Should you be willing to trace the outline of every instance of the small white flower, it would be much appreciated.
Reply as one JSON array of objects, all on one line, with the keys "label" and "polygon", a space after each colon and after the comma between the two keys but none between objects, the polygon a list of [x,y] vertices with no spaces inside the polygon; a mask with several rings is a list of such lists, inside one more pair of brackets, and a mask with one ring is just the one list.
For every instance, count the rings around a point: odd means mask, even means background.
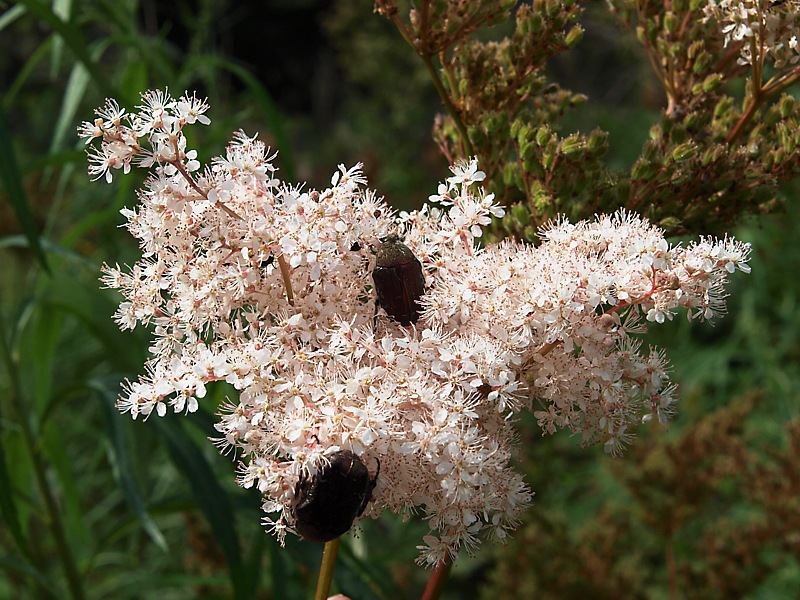
[{"label": "small white flower", "polygon": [[800,26],[800,16],[795,2],[776,2],[772,0],[728,0],[717,3],[713,0],[709,0],[704,10],[706,21],[715,20],[720,24],[720,30],[724,37],[725,48],[732,44],[739,45],[740,55],[736,62],[741,65],[748,65],[753,63],[752,49],[763,55],[755,59],[764,60],[767,56],[772,60],[776,68],[781,69],[787,64],[794,64],[798,60],[796,35]]},{"label": "small white flower", "polygon": [[483,171],[478,170],[477,158],[473,158],[468,162],[463,160],[458,162],[450,168],[454,175],[446,180],[450,185],[450,189],[454,189],[457,186],[464,188],[468,188],[474,183],[480,182],[484,180],[486,175]]}]

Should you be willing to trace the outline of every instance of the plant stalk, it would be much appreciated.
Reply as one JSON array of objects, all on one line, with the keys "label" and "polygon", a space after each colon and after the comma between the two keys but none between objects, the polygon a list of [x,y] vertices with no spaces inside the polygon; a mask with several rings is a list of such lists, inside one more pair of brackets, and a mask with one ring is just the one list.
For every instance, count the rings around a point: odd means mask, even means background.
[{"label": "plant stalk", "polygon": [[422,596],[420,600],[437,600],[447,579],[452,568],[453,563],[448,557],[435,565]]},{"label": "plant stalk", "polygon": [[326,600],[328,597],[340,541],[341,538],[337,538],[325,543],[318,581],[315,596],[315,600]]},{"label": "plant stalk", "polygon": [[294,298],[291,283],[291,270],[283,255],[278,255],[277,261],[279,265],[282,278],[285,288],[288,302],[292,306],[294,306]]},{"label": "plant stalk", "polygon": [[423,38],[416,43],[411,33],[397,14],[388,15],[390,19],[409,46],[419,55],[426,67],[437,91],[448,112],[452,118],[462,139],[462,146],[465,153],[464,159],[468,159],[473,156],[474,152],[466,126],[461,118],[460,114],[445,88],[436,66],[430,49],[426,47],[426,33],[429,2],[425,2],[422,6],[423,17],[421,30]]}]

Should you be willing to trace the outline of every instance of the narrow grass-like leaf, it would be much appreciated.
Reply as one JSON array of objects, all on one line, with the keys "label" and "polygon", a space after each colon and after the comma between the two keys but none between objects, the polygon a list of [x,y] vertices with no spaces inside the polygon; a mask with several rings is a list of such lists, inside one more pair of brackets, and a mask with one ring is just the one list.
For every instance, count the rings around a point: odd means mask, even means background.
[{"label": "narrow grass-like leaf", "polygon": [[78,318],[85,329],[106,349],[103,358],[115,370],[129,372],[141,369],[145,355],[142,341],[131,337],[132,333],[120,331],[111,318],[113,311],[110,295],[99,290],[88,287],[86,283],[76,279],[65,276],[53,282],[46,292],[46,306],[48,310],[61,310]]},{"label": "narrow grass-like leaf", "polygon": [[72,128],[74,124],[76,113],[90,80],[88,70],[80,63],[76,63],[73,67],[65,90],[62,99],[62,103],[56,124],[54,128],[50,146],[50,152],[56,152],[62,145],[68,130],[74,135]]},{"label": "narrow grass-like leaf", "polygon": [[[231,72],[242,81],[254,97],[256,102],[260,107],[266,119],[267,126],[275,138],[280,153],[281,167],[284,181],[295,181],[295,169],[292,148],[284,124],[285,119],[267,91],[253,74],[240,65],[217,56],[209,55],[203,55],[202,60],[205,66],[212,66],[216,65]],[[200,56],[194,60],[201,60]]]},{"label": "narrow grass-like leaf", "polygon": [[33,312],[30,319],[26,322],[24,330],[19,331],[19,347],[24,356],[33,358],[22,363],[22,373],[30,379],[27,387],[33,394],[32,398],[38,419],[40,418],[49,400],[53,397],[52,390],[55,381],[53,376],[55,363],[58,359],[56,356],[64,329],[64,312],[57,310],[50,310],[46,303],[37,298],[30,301],[30,308]]},{"label": "narrow grass-like leaf", "polygon": [[151,66],[148,62],[141,60],[132,61],[124,67],[120,83],[121,91],[128,97],[135,97],[143,91],[147,89],[151,78]]},{"label": "narrow grass-like leaf", "polygon": [[106,424],[105,431],[108,440],[110,457],[114,476],[118,483],[128,505],[140,521],[145,531],[158,547],[164,551],[168,551],[166,539],[157,525],[148,512],[139,487],[134,476],[134,469],[130,451],[130,446],[122,424],[122,418],[115,406],[117,395],[121,382],[117,377],[91,379],[88,386],[95,391],[101,403]]},{"label": "narrow grass-like leaf", "polygon": [[250,596],[244,588],[245,581],[238,537],[235,527],[235,517],[228,495],[216,480],[216,476],[205,457],[203,451],[186,433],[179,417],[170,414],[164,418],[155,418],[151,420],[169,449],[174,465],[188,480],[197,504],[206,517],[216,540],[226,557],[236,599],[249,600]]},{"label": "narrow grass-like leaf", "polygon": [[39,64],[47,55],[52,45],[53,38],[49,37],[40,44],[29,56],[13,81],[7,88],[3,100],[5,106],[12,106],[15,100],[17,95],[27,82],[29,78]]},{"label": "narrow grass-like leaf", "polygon": [[[27,487],[31,482],[30,448],[26,444],[23,437],[15,431],[15,435],[7,435],[11,429],[8,425],[13,422],[0,412],[0,457],[2,461],[0,479],[0,511],[22,554],[27,558],[31,556],[30,541],[25,537],[22,525],[30,513],[30,502],[28,502]],[[21,398],[22,390],[18,362],[15,358],[17,345],[11,340],[12,336],[6,332],[4,319],[0,319],[0,355],[7,380],[7,394],[0,404],[0,409],[18,407],[23,405]],[[23,502],[18,506],[16,501],[17,497]],[[24,493],[16,496],[21,487]],[[13,409],[18,414],[19,410]]]},{"label": "narrow grass-like leaf", "polygon": [[259,530],[256,534],[244,565],[243,574],[245,578],[243,587],[251,597],[255,597],[264,571],[263,564],[266,548],[270,544],[278,548],[278,544],[267,536],[263,531]]},{"label": "narrow grass-like leaf", "polygon": [[342,544],[340,551],[340,558],[335,575],[335,579],[345,594],[351,597],[368,600],[386,600],[394,597],[387,584],[392,580],[389,573],[383,572],[368,561],[357,557],[349,544]]},{"label": "narrow grass-like leaf", "polygon": [[48,593],[47,597],[59,600],[63,597],[63,592],[59,590],[58,586],[41,571],[31,564],[15,556],[0,556],[0,569],[7,571],[13,571],[19,574],[33,579],[40,587],[38,591]]},{"label": "narrow grass-like leaf", "polygon": [[[85,262],[85,257],[61,246],[52,243],[45,239],[41,239],[42,247],[47,254],[57,256],[64,257],[76,262]],[[9,235],[0,237],[0,248],[28,248],[29,244],[26,238],[22,235]]]},{"label": "narrow grass-like leaf", "polygon": [[[52,79],[57,75],[63,56],[63,49],[64,41],[60,36],[54,39],[50,75]],[[55,15],[64,21],[68,21],[71,11],[72,4],[71,0],[53,0],[52,5],[53,11]]]},{"label": "narrow grass-like leaf", "polygon": [[[288,539],[286,549],[275,544],[270,547],[270,568],[271,590],[273,597],[289,600],[303,600],[310,596],[303,582],[299,568],[301,562],[291,550],[298,542]],[[315,564],[317,569],[321,556],[321,550]],[[308,565],[312,573],[315,565]]]},{"label": "narrow grass-like leaf", "polygon": [[83,164],[85,160],[85,152],[79,149],[70,149],[41,156],[35,159],[29,160],[23,168],[23,173],[34,173],[49,168],[56,168],[66,166],[77,163]]},{"label": "narrow grass-like leaf", "polygon": [[[50,153],[53,154],[61,148],[68,133],[75,139],[75,132],[73,128],[76,121],[75,116],[85,95],[90,80],[89,73],[83,63],[76,62],[71,71],[67,86],[63,93],[61,108],[53,133],[50,146]],[[94,45],[91,50],[91,58],[94,62],[98,61],[112,41],[107,38]]]},{"label": "narrow grass-like leaf", "polygon": [[15,21],[26,13],[26,9],[24,6],[16,5],[11,8],[1,15],[0,16],[0,33]]},{"label": "narrow grass-like leaf", "polygon": [[63,37],[64,41],[78,60],[84,65],[90,74],[92,79],[102,93],[108,97],[117,97],[109,78],[101,71],[89,55],[86,43],[79,27],[71,22],[67,22],[63,20],[45,4],[36,0],[20,0],[20,4],[25,5],[32,14],[44,21],[57,33]]},{"label": "narrow grass-like leaf", "polygon": [[2,432],[0,432],[0,513],[7,529],[13,539],[20,554],[24,556],[26,560],[31,560],[31,554],[26,537],[24,536],[14,496],[14,487],[8,470],[5,450],[4,448]]},{"label": "narrow grass-like leaf", "polygon": [[92,536],[86,521],[86,516],[83,510],[79,474],[82,466],[75,462],[75,458],[70,452],[64,451],[68,446],[68,440],[63,429],[52,418],[48,424],[43,424],[38,442],[49,465],[52,479],[58,490],[61,517],[74,555],[77,563],[82,563],[91,545],[87,543]]},{"label": "narrow grass-like leaf", "polygon": [[50,269],[36,229],[28,200],[23,187],[22,180],[6,119],[5,110],[0,106],[0,179],[19,222],[34,254],[43,268],[49,273]]}]

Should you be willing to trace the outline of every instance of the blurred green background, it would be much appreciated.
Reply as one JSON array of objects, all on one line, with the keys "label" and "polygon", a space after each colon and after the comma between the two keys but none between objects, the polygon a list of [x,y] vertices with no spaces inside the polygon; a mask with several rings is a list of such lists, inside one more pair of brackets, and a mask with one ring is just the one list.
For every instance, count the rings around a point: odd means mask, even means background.
[{"label": "blurred green background", "polygon": [[[101,263],[134,263],[138,249],[121,226],[120,208],[133,205],[143,174],[116,175],[113,185],[88,180],[83,144],[75,139],[75,127],[109,96],[131,108],[145,89],[193,90],[210,101],[212,126],[189,132],[203,162],[222,152],[235,129],[256,133],[279,151],[280,178],[324,188],[337,165],[363,161],[372,187],[398,209],[416,209],[449,173],[429,133],[441,104],[422,64],[369,1],[161,2],[128,0],[1,3],[0,26],[0,352],[0,598],[307,598],[312,594],[322,548],[290,538],[283,550],[262,530],[258,494],[235,486],[235,463],[212,446],[215,404],[233,391],[216,385],[196,416],[132,421],[113,407],[123,381],[138,377],[147,355],[147,332],[120,333],[110,318],[120,298],[98,284]],[[644,426],[631,450],[621,459],[606,457],[600,447],[583,449],[566,432],[543,439],[532,417],[521,418],[519,463],[538,496],[520,530],[507,546],[482,545],[474,558],[461,555],[443,597],[448,598],[563,598],[797,598],[800,594],[800,489],[798,403],[800,384],[800,280],[800,208],[792,201],[784,214],[746,220],[734,234],[753,243],[752,275],[733,277],[728,317],[713,325],[676,320],[652,332],[648,341],[667,349],[682,389],[680,413],[667,430]],[[600,2],[589,2],[583,21],[587,33],[578,50],[551,63],[548,75],[563,86],[589,95],[589,102],[564,117],[564,131],[602,128],[610,132],[609,164],[622,168],[633,163],[664,102],[637,44],[613,23]],[[333,587],[356,599],[419,597],[429,573],[413,564],[425,525],[384,516],[343,541]]]}]

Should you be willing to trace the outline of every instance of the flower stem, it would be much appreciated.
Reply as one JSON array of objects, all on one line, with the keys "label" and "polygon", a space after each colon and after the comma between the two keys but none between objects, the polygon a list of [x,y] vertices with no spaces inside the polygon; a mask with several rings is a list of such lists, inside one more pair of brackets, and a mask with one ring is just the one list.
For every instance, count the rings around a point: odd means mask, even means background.
[{"label": "flower stem", "polygon": [[438,69],[434,64],[433,59],[430,55],[419,53],[428,71],[436,89],[441,99],[453,120],[462,138],[462,144],[466,159],[470,158],[473,154],[473,149],[466,126],[463,121],[459,112],[449,95],[439,75]]},{"label": "flower stem", "polygon": [[452,567],[453,562],[448,557],[435,565],[422,596],[420,600],[434,600],[438,599],[444,584],[448,577]]},{"label": "flower stem", "polygon": [[291,271],[283,255],[279,255],[277,260],[280,268],[282,278],[286,291],[288,303],[292,306],[294,306],[294,301],[293,292],[291,284]]},{"label": "flower stem", "polygon": [[[434,52],[427,45],[428,21],[429,2],[423,2],[421,9],[422,13],[421,38],[416,40],[400,18],[397,12],[387,14],[403,38],[414,51],[419,55],[426,67],[439,96],[453,120],[460,134],[465,158],[470,158],[474,153],[467,129],[456,106],[445,88],[433,58]],[[444,69],[444,60],[440,59],[443,71]],[[444,51],[441,51],[441,56],[444,57]]]},{"label": "flower stem", "polygon": [[318,581],[315,596],[315,600],[326,600],[328,596],[333,574],[337,554],[341,538],[337,538],[325,543]]},{"label": "flower stem", "polygon": [[[175,153],[178,158],[170,162],[181,174],[187,182],[201,197],[206,199],[208,198],[208,194],[202,190],[192,176],[186,169],[181,158],[181,152],[178,143],[178,137],[173,137],[172,142]],[[228,207],[222,202],[218,200],[215,204],[230,216],[239,220],[244,221],[244,219],[234,211]]]}]

